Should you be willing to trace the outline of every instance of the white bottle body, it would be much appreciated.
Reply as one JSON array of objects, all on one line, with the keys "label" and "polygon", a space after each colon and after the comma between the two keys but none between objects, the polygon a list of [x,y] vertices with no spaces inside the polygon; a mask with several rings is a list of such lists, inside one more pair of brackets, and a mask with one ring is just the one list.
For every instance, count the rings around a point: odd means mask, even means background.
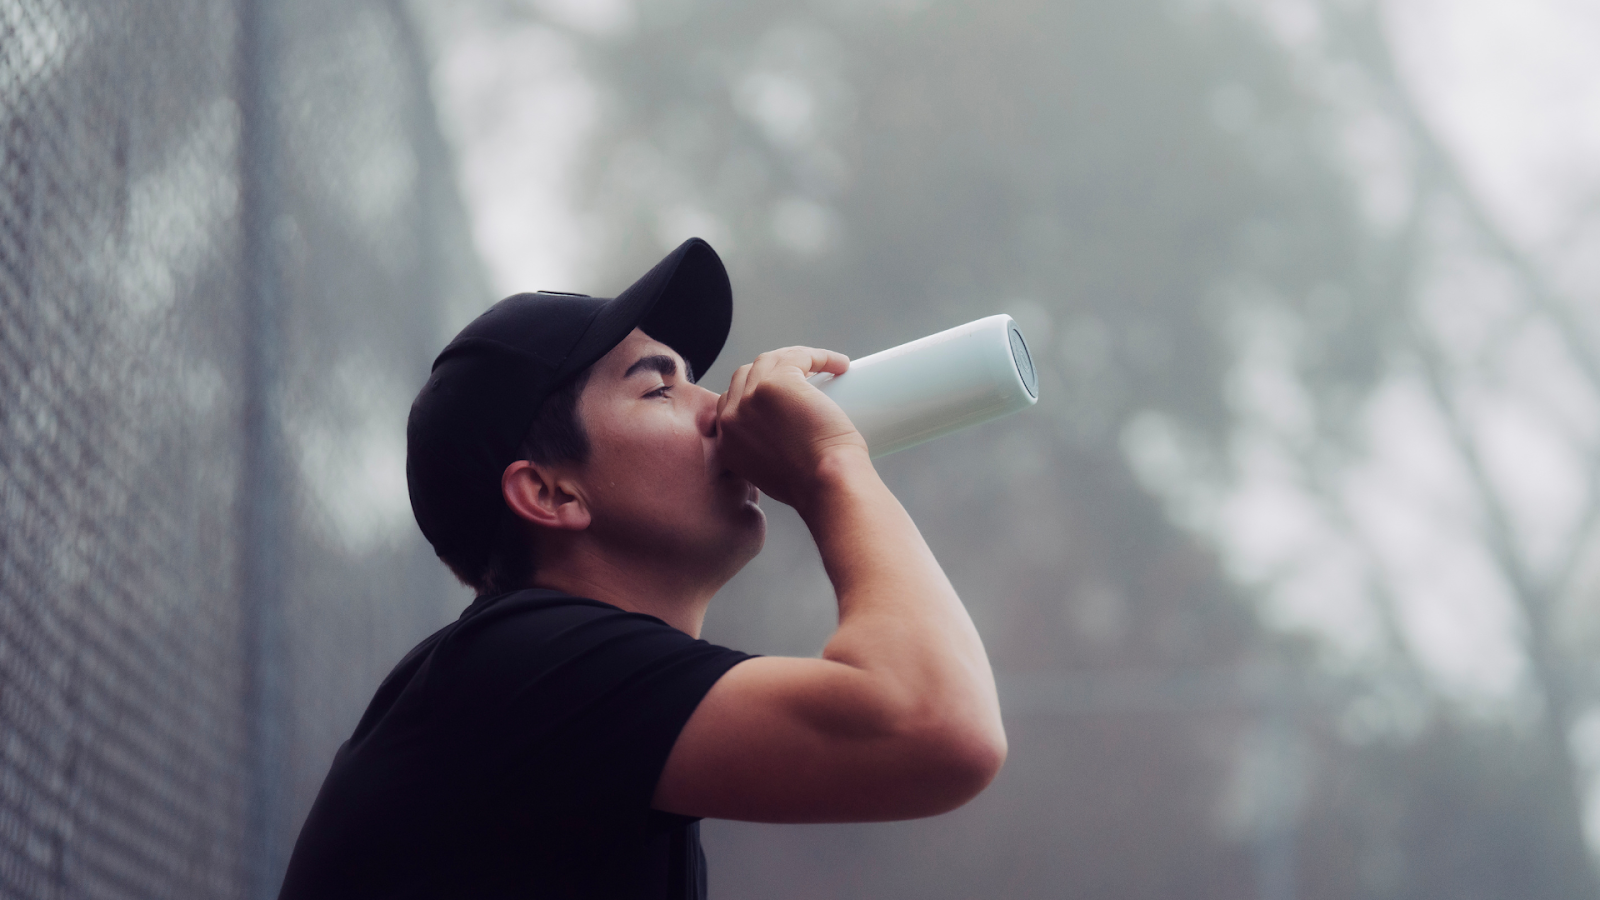
[{"label": "white bottle body", "polygon": [[812,383],[838,403],[865,438],[872,456],[876,458],[1033,405],[1038,391],[1035,369],[1019,330],[1010,316],[1001,314],[981,319],[852,361],[849,370],[841,376],[813,375]]}]

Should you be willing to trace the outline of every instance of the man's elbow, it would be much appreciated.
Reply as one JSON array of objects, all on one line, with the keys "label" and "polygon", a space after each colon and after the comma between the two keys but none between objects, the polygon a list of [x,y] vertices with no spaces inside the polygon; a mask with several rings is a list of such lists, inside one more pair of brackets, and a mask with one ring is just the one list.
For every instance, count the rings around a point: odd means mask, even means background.
[{"label": "man's elbow", "polygon": [[927,805],[918,815],[936,815],[956,809],[973,799],[993,781],[1004,764],[1008,749],[1003,728],[996,722],[979,724],[972,723],[952,724],[927,735],[921,751],[930,763],[923,787],[923,798]]},{"label": "man's elbow", "polygon": [[991,727],[970,729],[958,739],[953,764],[953,781],[958,788],[959,799],[955,805],[959,806],[974,798],[996,778],[1006,759],[1008,747],[1003,728],[997,722]]}]

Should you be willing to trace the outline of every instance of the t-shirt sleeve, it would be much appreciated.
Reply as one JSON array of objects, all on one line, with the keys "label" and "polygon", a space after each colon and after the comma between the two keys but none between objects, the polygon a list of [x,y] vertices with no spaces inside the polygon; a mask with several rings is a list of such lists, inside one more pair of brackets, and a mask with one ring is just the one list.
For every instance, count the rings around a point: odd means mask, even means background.
[{"label": "t-shirt sleeve", "polygon": [[483,803],[495,805],[522,829],[554,832],[577,841],[584,835],[614,835],[644,828],[657,781],[679,733],[707,691],[724,673],[750,655],[689,637],[657,619],[586,601],[561,603],[503,601],[455,637],[458,681],[448,693],[457,699],[446,714],[463,742],[462,757],[478,769]]}]

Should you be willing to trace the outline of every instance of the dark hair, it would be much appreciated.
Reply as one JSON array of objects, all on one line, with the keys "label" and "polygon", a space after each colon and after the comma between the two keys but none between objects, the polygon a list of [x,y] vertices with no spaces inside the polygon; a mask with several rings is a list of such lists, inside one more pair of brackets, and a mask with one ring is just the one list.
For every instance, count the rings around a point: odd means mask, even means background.
[{"label": "dark hair", "polygon": [[[553,392],[542,404],[519,446],[517,458],[543,465],[562,463],[585,463],[590,451],[590,444],[577,411],[579,398],[593,369],[585,369]],[[502,505],[489,556],[478,571],[467,571],[456,561],[444,560],[459,579],[482,595],[500,594],[529,586],[535,573],[534,543],[536,535],[533,528]]]}]

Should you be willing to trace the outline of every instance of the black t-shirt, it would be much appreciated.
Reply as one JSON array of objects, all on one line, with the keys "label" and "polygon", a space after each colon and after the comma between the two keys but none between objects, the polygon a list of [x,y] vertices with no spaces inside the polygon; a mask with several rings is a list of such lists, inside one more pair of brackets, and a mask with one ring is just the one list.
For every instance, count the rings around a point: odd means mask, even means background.
[{"label": "black t-shirt", "polygon": [[633,898],[689,900],[705,897],[705,869],[696,820],[649,808],[663,765],[682,727],[717,678],[750,656],[692,638],[655,618],[545,589],[478,598],[458,619],[416,647],[383,682],[352,737],[341,747],[299,837],[287,873],[281,900],[380,898]]}]

